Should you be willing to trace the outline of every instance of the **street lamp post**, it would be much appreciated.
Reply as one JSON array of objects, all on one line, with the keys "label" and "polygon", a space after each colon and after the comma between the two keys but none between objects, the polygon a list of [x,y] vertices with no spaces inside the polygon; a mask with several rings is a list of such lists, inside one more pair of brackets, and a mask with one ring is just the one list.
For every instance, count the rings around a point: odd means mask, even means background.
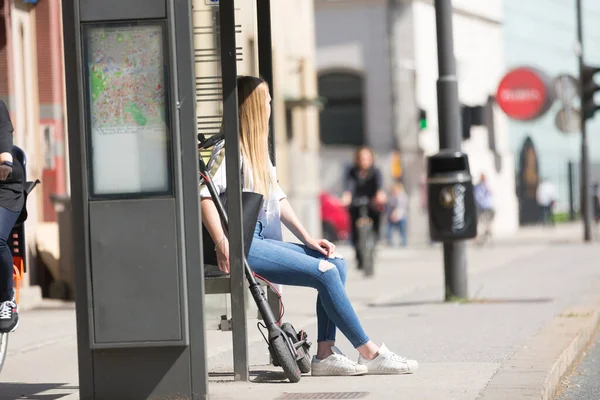
[{"label": "street lamp post", "polygon": [[[587,242],[591,241],[591,211],[590,192],[589,155],[586,124],[586,114],[583,109],[583,103],[582,101],[581,124],[581,197],[581,203],[582,215],[584,226],[584,241]],[[579,69],[580,85],[580,92],[583,99],[584,53],[582,19],[582,0],[576,0],[577,28]]]},{"label": "street lamp post", "polygon": [[[452,10],[452,0],[435,0],[439,78],[437,84],[438,102],[439,148],[460,151],[462,143],[460,112],[458,93],[458,85],[456,73],[456,64],[453,47]],[[468,298],[468,292],[466,266],[466,244],[462,241],[448,241],[443,243],[446,296],[446,300],[457,298]]]}]

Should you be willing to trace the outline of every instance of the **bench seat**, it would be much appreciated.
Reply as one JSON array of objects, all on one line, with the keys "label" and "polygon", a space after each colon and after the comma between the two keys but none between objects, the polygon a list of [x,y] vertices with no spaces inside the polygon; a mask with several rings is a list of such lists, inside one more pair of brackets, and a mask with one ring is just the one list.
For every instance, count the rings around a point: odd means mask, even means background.
[{"label": "bench seat", "polygon": [[[205,264],[204,268],[205,292],[206,295],[213,294],[227,294],[231,292],[230,287],[230,275],[226,274],[219,270],[217,266],[213,265]],[[262,286],[267,286],[267,283],[257,278],[258,283]]]},{"label": "bench seat", "polygon": [[[205,264],[204,277],[205,291],[205,295],[226,294],[231,294],[231,282],[230,275],[226,274],[219,270],[217,266],[208,264]],[[268,302],[275,316],[279,314],[279,298],[268,289],[266,292]],[[257,278],[258,283],[262,286],[268,286],[267,283]],[[263,319],[259,312],[258,319]]]}]

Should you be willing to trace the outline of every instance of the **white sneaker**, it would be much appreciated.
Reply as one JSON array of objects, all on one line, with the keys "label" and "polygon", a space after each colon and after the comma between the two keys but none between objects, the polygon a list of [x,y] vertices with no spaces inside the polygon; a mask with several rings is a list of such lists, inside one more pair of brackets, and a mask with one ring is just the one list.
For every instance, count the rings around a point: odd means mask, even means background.
[{"label": "white sneaker", "polygon": [[322,360],[317,359],[314,355],[311,364],[311,371],[313,376],[354,376],[367,374],[368,370],[366,366],[360,365],[346,357],[337,347],[333,346],[332,347],[333,354]]},{"label": "white sneaker", "polygon": [[378,352],[378,356],[372,360],[368,360],[359,355],[358,365],[359,364],[367,367],[369,375],[400,374],[406,374],[414,372],[418,369],[418,362],[414,360],[410,360],[399,356],[392,352],[391,352],[383,343]]}]

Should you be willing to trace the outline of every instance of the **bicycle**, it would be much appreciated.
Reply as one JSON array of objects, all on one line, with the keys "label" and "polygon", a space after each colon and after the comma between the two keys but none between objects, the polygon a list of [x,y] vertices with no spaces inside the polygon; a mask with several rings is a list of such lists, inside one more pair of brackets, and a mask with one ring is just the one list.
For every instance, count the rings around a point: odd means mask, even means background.
[{"label": "bicycle", "polygon": [[[25,197],[23,208],[19,217],[9,236],[8,241],[9,246],[13,255],[13,276],[15,297],[15,301],[18,305],[20,294],[21,282],[26,271],[26,251],[25,240],[24,223],[27,218],[27,214],[26,207],[27,197],[40,181],[26,182],[26,159],[25,154],[22,149],[18,148],[17,146],[13,146],[13,154],[23,166],[25,183],[23,185]],[[8,352],[8,341],[9,333],[0,333],[0,372],[2,371]]]},{"label": "bicycle", "polygon": [[373,228],[374,222],[369,215],[369,209],[372,201],[367,197],[363,196],[352,201],[352,206],[359,209],[359,217],[356,222],[356,227],[355,232],[357,236],[356,240],[356,244],[358,252],[361,255],[360,266],[358,266],[364,270],[365,276],[370,277],[374,275],[374,264],[376,241],[376,235]]}]

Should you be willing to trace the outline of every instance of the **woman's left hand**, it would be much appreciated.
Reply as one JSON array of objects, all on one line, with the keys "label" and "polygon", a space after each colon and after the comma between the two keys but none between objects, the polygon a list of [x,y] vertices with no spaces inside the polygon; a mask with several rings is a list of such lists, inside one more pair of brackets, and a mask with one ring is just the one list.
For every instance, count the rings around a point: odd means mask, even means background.
[{"label": "woman's left hand", "polygon": [[305,244],[308,247],[319,252],[328,258],[330,258],[333,254],[335,250],[335,245],[329,241],[325,239],[314,239],[310,238],[312,239],[307,240]]}]

